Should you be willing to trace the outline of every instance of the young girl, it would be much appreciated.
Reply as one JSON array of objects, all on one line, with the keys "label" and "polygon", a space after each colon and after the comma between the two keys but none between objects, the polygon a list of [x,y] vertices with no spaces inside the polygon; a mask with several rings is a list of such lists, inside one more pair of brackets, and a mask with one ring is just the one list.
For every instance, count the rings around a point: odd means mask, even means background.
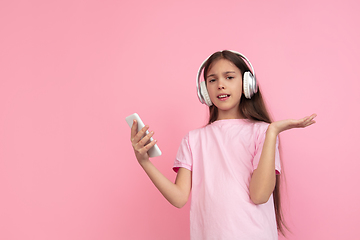
[{"label": "young girl", "polygon": [[[137,133],[137,124],[135,120],[131,130],[131,140],[137,160],[157,188],[170,203],[179,208],[185,205],[188,200],[191,190],[192,196],[190,217],[191,235],[191,240],[214,239],[229,240],[240,239],[269,240],[278,238],[278,230],[283,232],[283,223],[280,212],[279,179],[281,168],[278,147],[278,134],[286,129],[306,127],[314,123],[315,114],[298,120],[292,119],[272,122],[267,111],[261,94],[257,86],[254,69],[246,57],[236,51],[223,51],[212,54],[200,67],[197,80],[199,100],[209,106],[210,116],[208,125],[202,128],[191,131],[183,138],[174,163],[174,170],[178,173],[174,184],[155,168],[149,160],[147,152],[155,144],[156,140],[146,145],[154,131],[145,136],[148,125]],[[200,75],[203,70],[204,81],[200,83]]]}]

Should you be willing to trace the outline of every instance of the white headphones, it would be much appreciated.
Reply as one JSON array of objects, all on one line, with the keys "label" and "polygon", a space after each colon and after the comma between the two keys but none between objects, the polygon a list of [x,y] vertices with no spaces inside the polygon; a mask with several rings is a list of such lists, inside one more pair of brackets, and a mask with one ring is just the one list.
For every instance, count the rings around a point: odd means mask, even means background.
[{"label": "white headphones", "polygon": [[[255,76],[255,72],[253,67],[249,60],[242,54],[238,52],[231,50],[226,50],[233,53],[237,55],[243,59],[248,65],[251,69],[251,72],[248,71],[244,72],[243,77],[243,88],[245,97],[249,99],[258,91],[258,87]],[[205,64],[207,61],[212,55],[203,61],[198,71],[196,85],[197,83],[197,92],[200,102],[209,106],[213,105],[213,104],[210,99],[210,97],[207,90],[206,83],[205,81],[200,82],[200,77]]]}]

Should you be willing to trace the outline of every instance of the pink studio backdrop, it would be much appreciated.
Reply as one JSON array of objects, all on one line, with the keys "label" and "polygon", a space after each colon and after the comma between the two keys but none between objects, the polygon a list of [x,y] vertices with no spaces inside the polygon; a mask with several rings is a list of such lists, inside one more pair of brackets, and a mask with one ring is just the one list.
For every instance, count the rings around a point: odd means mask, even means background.
[{"label": "pink studio backdrop", "polygon": [[134,158],[130,142],[129,128],[124,120],[127,115],[137,112],[154,131],[164,155],[152,160],[169,179],[176,178],[171,168],[180,140],[189,130],[205,125],[207,117],[207,108],[198,102],[195,89],[195,76],[200,63],[215,50],[232,49],[244,53],[253,63],[261,86],[274,119],[299,118],[314,112],[318,113],[317,124],[306,129],[282,133],[283,157],[287,186],[283,195],[285,216],[293,233],[288,239],[359,239],[360,206],[359,175],[359,87],[359,2],[346,0],[324,1],[88,1],[24,1],[1,1],[0,9],[0,239],[7,240],[151,239],[189,240],[189,203],[182,209],[173,208],[154,187]]}]

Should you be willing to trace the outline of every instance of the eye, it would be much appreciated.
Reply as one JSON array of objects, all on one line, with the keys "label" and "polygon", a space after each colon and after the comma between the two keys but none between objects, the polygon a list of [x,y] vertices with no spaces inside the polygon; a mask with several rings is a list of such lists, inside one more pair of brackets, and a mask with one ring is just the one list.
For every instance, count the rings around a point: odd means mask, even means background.
[{"label": "eye", "polygon": [[231,80],[235,77],[232,76],[228,76],[227,79]]},{"label": "eye", "polygon": [[215,81],[215,79],[209,79],[208,82],[210,83]]}]

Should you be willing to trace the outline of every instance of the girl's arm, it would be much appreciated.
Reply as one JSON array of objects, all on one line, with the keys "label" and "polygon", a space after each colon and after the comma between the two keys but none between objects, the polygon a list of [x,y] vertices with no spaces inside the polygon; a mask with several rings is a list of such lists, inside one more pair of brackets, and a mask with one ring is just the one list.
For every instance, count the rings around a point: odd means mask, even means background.
[{"label": "girl's arm", "polygon": [[276,183],[275,160],[276,139],[279,133],[286,130],[294,128],[303,128],[311,125],[316,122],[313,120],[316,116],[316,114],[297,120],[290,119],[274,122],[270,124],[267,130],[265,139],[259,162],[257,169],[253,171],[251,179],[249,188],[251,200],[256,204],[262,204],[267,202],[271,195],[274,190]]},{"label": "girl's arm", "polygon": [[141,139],[141,138],[149,127],[146,126],[136,134],[137,128],[137,123],[135,119],[131,129],[131,140],[135,155],[139,163],[147,174],[151,180],[165,198],[174,206],[180,208],[184,206],[188,200],[190,194],[191,186],[191,182],[192,176],[190,170],[183,168],[179,168],[175,182],[175,183],[172,182],[163,175],[152,163],[149,159],[148,150],[156,144],[156,140],[153,141],[146,145],[145,145],[153,135],[155,132],[151,132]]}]

